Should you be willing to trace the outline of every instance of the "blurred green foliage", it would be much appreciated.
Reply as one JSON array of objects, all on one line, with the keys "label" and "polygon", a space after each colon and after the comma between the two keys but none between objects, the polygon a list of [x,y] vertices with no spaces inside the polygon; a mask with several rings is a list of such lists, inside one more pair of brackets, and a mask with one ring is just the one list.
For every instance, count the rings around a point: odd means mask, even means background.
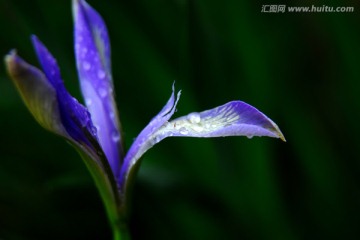
[{"label": "blurred green foliage", "polygon": [[[262,138],[249,139],[238,137],[215,139],[170,138],[152,149],[145,155],[133,192],[130,221],[130,229],[133,239],[356,239],[360,237],[360,169],[358,147],[359,126],[360,50],[359,1],[293,1],[287,6],[354,6],[354,13],[260,13],[265,1],[164,0],[106,1],[88,0],[105,18],[111,36],[113,69],[118,105],[125,135],[127,148],[150,119],[161,109],[170,94],[173,80],[183,92],[176,116],[208,109],[236,99],[243,100],[260,109],[279,125],[288,141],[284,143],[276,139]],[[76,152],[61,139],[43,130],[30,116],[2,67],[0,73],[0,239],[8,240],[33,239],[111,239],[111,234],[101,201],[91,178]],[[3,56],[14,47],[24,59],[38,66],[29,38],[30,34],[35,34],[43,41],[58,60],[66,86],[73,95],[80,99],[73,49],[71,0],[0,0],[0,52]]]}]

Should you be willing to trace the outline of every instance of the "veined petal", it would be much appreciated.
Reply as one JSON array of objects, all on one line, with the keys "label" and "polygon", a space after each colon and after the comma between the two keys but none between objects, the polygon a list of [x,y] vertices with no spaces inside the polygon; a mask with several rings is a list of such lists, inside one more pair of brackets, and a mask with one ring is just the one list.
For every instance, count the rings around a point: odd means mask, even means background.
[{"label": "veined petal", "polygon": [[45,75],[37,68],[30,65],[17,55],[16,51],[12,50],[5,58],[5,62],[8,73],[16,86],[26,106],[37,121],[46,129],[64,137],[69,137],[61,121],[60,112],[58,106],[56,91],[52,85],[48,81]]},{"label": "veined petal", "polygon": [[32,41],[40,63],[49,82],[55,90],[56,92],[57,101],[60,114],[61,121],[68,134],[77,142],[84,144],[94,149],[94,144],[97,142],[96,131],[91,121],[90,115],[86,108],[82,106],[79,102],[68,93],[64,85],[60,75],[60,71],[55,59],[46,48],[38,39],[36,36],[32,36]]},{"label": "veined petal", "polygon": [[141,132],[137,137],[131,146],[124,159],[123,166],[122,164],[118,185],[125,188],[124,184],[125,184],[129,174],[133,167],[137,161],[148,149],[152,147],[155,143],[148,140],[153,138],[152,137],[171,117],[175,113],[177,103],[180,99],[181,91],[179,91],[175,99],[175,90],[173,85],[171,97],[163,108],[150,122]]},{"label": "veined petal", "polygon": [[[198,113],[191,113],[187,115],[168,122],[175,109],[176,103],[172,99],[173,109],[159,121],[161,115],[157,115],[142,132],[138,136],[125,157],[124,164],[122,168],[120,180],[125,181],[131,171],[132,167],[141,157],[146,151],[162,140],[167,137],[202,137],[206,138],[211,137],[240,136],[246,136],[250,138],[254,136],[265,136],[279,138],[285,141],[284,137],[277,125],[270,119],[258,110],[248,104],[241,101],[233,101],[218,107]],[[167,106],[170,106],[168,101]]]},{"label": "veined petal", "polygon": [[100,14],[94,9],[84,0],[73,0],[73,12],[75,24],[75,44],[78,43],[78,47],[79,53],[86,53],[92,49],[84,50],[88,45],[81,42],[89,40],[84,38],[89,36],[85,34],[89,33],[93,35],[89,38],[93,41],[93,44],[95,44],[96,52],[100,56],[100,60],[108,74],[111,76],[111,49],[110,42],[106,25]]},{"label": "veined petal", "polygon": [[269,118],[258,110],[245,102],[239,101],[233,101],[224,105],[198,113],[194,112],[182,117],[175,119],[164,125],[154,134],[153,138],[160,140],[166,137],[172,136],[189,137],[214,137],[237,136],[246,136],[251,139],[254,136],[265,136],[279,138],[285,141],[284,137],[277,125]]},{"label": "veined petal", "polygon": [[25,104],[37,121],[46,129],[67,139],[79,152],[92,175],[105,203],[107,213],[112,220],[116,221],[119,207],[123,203],[118,194],[116,182],[107,160],[98,142],[86,109],[67,93],[62,81],[60,77],[60,73],[55,60],[37,38],[33,36],[33,41],[41,63],[46,73],[45,74],[37,68],[27,63],[17,55],[15,51],[11,51],[5,58],[5,63],[9,74],[20,94]]},{"label": "veined petal", "polygon": [[111,73],[110,54],[110,42],[105,24],[100,15],[90,6],[83,0],[73,0],[73,11],[75,26],[74,34],[75,40],[75,51],[77,66],[82,92],[87,106],[92,116],[92,120],[97,130],[99,141],[106,155],[115,176],[119,174],[120,166],[123,153],[122,147],[122,143],[119,120],[113,93],[113,86]]}]

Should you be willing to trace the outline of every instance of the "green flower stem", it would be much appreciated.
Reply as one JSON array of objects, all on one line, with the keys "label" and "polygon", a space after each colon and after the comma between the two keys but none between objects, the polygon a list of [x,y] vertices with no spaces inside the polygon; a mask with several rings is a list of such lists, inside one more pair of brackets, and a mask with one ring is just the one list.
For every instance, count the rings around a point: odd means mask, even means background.
[{"label": "green flower stem", "polygon": [[129,240],[130,236],[127,229],[126,219],[126,215],[125,200],[121,198],[115,183],[113,182],[114,178],[112,175],[110,177],[111,171],[105,172],[94,159],[88,155],[85,151],[78,146],[74,144],[72,144],[78,151],[92,176],[94,180],[96,186],[99,192],[105,208],[107,216],[113,232],[113,236],[114,240]]},{"label": "green flower stem", "polygon": [[129,240],[131,239],[128,231],[126,222],[120,222],[120,221],[112,225],[113,235],[113,239],[116,240]]}]

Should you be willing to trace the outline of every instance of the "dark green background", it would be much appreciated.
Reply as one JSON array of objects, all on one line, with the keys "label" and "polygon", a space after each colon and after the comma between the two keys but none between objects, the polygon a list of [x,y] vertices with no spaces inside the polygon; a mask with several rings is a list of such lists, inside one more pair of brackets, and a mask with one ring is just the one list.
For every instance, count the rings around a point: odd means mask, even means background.
[{"label": "dark green background", "polygon": [[[262,5],[270,3],[265,1],[166,0],[104,1],[89,0],[106,21],[111,36],[114,84],[127,147],[146,124],[163,107],[171,92],[171,85],[176,79],[176,88],[184,90],[175,117],[194,111],[205,110],[237,99],[245,101],[261,110],[279,125],[287,139],[287,144],[276,139],[235,137],[214,139],[176,138],[167,139],[145,154],[134,189],[131,209],[130,228],[134,239],[358,239],[360,235],[360,166],[359,161],[360,83],[360,6],[358,1],[293,1],[287,6],[354,6],[354,13],[261,13]],[[111,239],[111,234],[101,201],[93,182],[79,156],[66,142],[42,129],[28,112],[2,66],[0,67],[0,239]],[[38,63],[29,39],[30,34],[36,34],[57,58],[67,87],[73,95],[80,99],[73,49],[73,31],[70,0],[0,0],[0,54],[5,55],[11,48],[16,48],[21,56],[38,67]]]}]

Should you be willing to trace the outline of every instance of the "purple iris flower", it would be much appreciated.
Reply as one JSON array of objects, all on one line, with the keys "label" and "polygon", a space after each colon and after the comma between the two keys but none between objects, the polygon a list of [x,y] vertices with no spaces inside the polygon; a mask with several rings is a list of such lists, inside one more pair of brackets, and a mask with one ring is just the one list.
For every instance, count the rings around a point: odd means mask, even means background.
[{"label": "purple iris flower", "polygon": [[115,222],[121,215],[125,204],[127,185],[136,164],[146,151],[167,137],[205,137],[246,136],[250,138],[254,136],[265,136],[279,138],[285,141],[284,137],[276,124],[257,109],[241,101],[233,101],[212,109],[200,112],[194,112],[170,121],[170,119],[176,110],[176,105],[179,100],[181,91],[176,94],[173,86],[172,93],[169,100],[162,109],[139,134],[127,152],[123,148],[123,141],[119,116],[114,99],[113,82],[111,71],[109,36],[104,22],[100,15],[83,0],[73,0],[73,8],[76,64],[82,93],[86,107],[71,96],[64,86],[56,60],[36,36],[32,36],[32,42],[41,66],[42,71],[21,59],[13,49],[5,58],[8,72],[16,86],[24,102],[34,117],[44,128],[65,138],[79,151],[91,173],[99,189],[109,215]]}]

